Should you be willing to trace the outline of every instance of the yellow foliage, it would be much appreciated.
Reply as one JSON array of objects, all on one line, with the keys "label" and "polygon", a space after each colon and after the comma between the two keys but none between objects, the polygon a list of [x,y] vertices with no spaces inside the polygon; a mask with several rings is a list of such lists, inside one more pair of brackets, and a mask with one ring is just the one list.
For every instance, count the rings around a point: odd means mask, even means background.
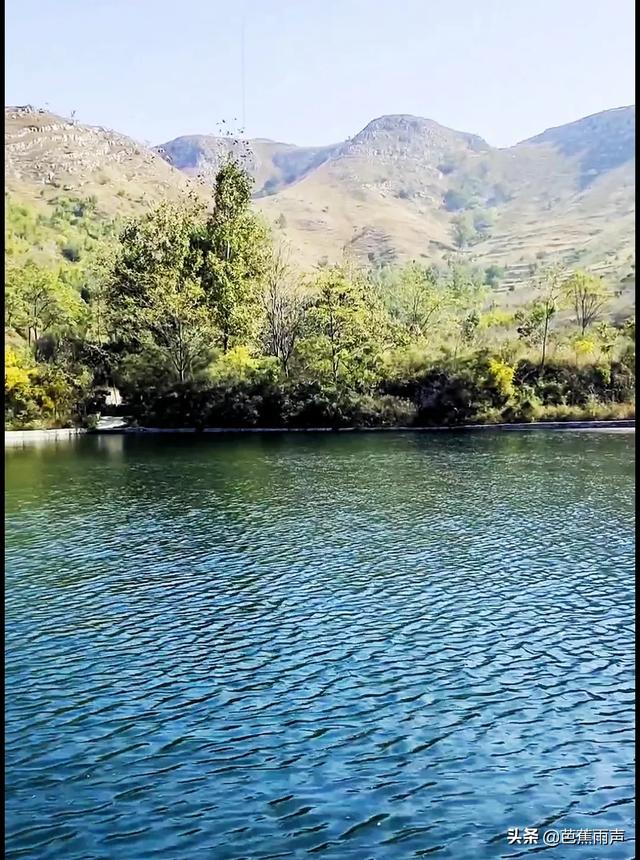
[{"label": "yellow foliage", "polygon": [[10,394],[21,388],[25,387],[29,385],[29,372],[23,368],[12,366],[5,366],[5,393]]},{"label": "yellow foliage", "polygon": [[487,329],[495,327],[507,327],[513,324],[514,320],[514,313],[504,310],[496,308],[481,315],[480,322],[480,328]]},{"label": "yellow foliage", "polygon": [[573,339],[573,347],[577,356],[586,356],[591,354],[594,352],[596,345],[594,340],[585,336],[581,336]]},{"label": "yellow foliage", "polygon": [[506,397],[510,397],[514,393],[513,383],[515,368],[497,358],[491,358],[489,364],[490,374],[493,382],[498,390]]},{"label": "yellow foliage", "polygon": [[40,393],[39,400],[42,411],[46,414],[55,412],[56,405],[54,401],[46,394]]},{"label": "yellow foliage", "polygon": [[260,365],[260,360],[254,357],[246,346],[236,346],[218,358],[212,369],[212,375],[216,377],[223,377],[242,378],[248,375],[253,371],[257,370]]},{"label": "yellow foliage", "polygon": [[11,394],[16,392],[20,389],[28,388],[30,384],[30,379],[32,370],[25,362],[18,352],[10,347],[5,347],[5,394]]}]

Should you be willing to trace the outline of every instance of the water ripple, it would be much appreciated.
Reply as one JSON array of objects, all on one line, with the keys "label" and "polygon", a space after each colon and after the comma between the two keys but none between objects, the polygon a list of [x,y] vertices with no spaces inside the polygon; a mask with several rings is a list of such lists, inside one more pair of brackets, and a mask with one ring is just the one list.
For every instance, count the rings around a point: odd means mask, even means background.
[{"label": "water ripple", "polygon": [[634,437],[567,432],[446,437],[406,434],[186,439],[87,438],[49,448],[6,452],[6,853],[8,858],[209,858],[225,860],[307,857],[405,860],[412,857],[491,858],[523,856],[547,846],[507,846],[508,827],[625,829],[628,841],[607,848],[559,846],[554,857],[633,857]]}]

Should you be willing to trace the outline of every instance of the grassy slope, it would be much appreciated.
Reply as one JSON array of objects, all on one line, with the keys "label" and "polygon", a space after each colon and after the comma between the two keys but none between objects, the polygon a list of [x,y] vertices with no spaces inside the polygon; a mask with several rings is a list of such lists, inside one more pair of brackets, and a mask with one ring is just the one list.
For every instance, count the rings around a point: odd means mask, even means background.
[{"label": "grassy slope", "polygon": [[[259,207],[307,268],[321,260],[338,261],[347,253],[365,260],[439,259],[454,250],[453,221],[460,213],[444,206],[447,193],[457,192],[467,199],[467,209],[477,206],[490,211],[494,221],[489,236],[465,249],[466,256],[484,267],[495,262],[507,269],[502,286],[506,301],[519,301],[533,264],[558,260],[591,267],[618,284],[632,271],[635,223],[634,108],[607,111],[546,132],[514,147],[498,150],[477,139],[413,116],[380,117],[347,142],[320,150],[300,150],[306,161],[290,146],[267,141],[249,142],[254,154],[246,161],[256,177]],[[169,144],[210,174],[215,171],[217,142],[211,137],[180,139]],[[629,303],[634,282],[627,278],[620,301]],[[269,182],[274,193],[263,193]]]},{"label": "grassy slope", "polygon": [[7,107],[5,111],[5,190],[16,202],[28,202],[42,209],[63,195],[85,198],[91,196],[96,197],[98,211],[110,216],[131,214],[150,204],[166,199],[175,199],[190,192],[191,184],[186,176],[170,166],[160,156],[132,140],[104,129],[80,125],[46,112],[22,113]]},{"label": "grassy slope", "polygon": [[[567,126],[505,150],[496,150],[477,139],[413,117],[384,117],[373,122],[351,140],[333,147],[301,148],[262,140],[251,142],[247,164],[257,177],[257,206],[274,226],[275,235],[288,242],[301,267],[310,269],[322,258],[336,262],[346,255],[366,261],[438,260],[454,250],[452,223],[458,214],[442,204],[448,192],[462,193],[470,203],[491,211],[495,221],[488,237],[465,249],[465,258],[483,267],[496,263],[507,269],[498,295],[505,304],[519,303],[525,297],[532,265],[557,259],[599,270],[620,287],[619,306],[632,307],[635,282],[633,243],[635,227],[634,162],[616,148],[619,115],[614,111]],[[221,152],[233,147],[230,141],[196,136],[172,142],[174,168],[159,155],[132,140],[104,129],[85,127],[47,113],[5,109],[6,190],[11,201],[28,203],[45,223],[70,198],[95,201],[95,220],[104,222],[139,212],[163,199],[175,199],[204,190],[189,178],[204,172],[209,179]],[[58,254],[64,242],[83,242],[87,223],[52,226],[50,238],[38,239],[37,255]],[[585,158],[602,171],[583,185]]]},{"label": "grassy slope", "polygon": [[[578,159],[562,154],[549,144],[528,145],[464,157],[455,174],[437,178],[429,184],[416,179],[402,164],[397,165],[406,196],[376,174],[376,165],[362,159],[345,164],[330,162],[277,194],[258,202],[269,219],[275,221],[283,213],[287,222],[282,234],[310,265],[323,255],[334,261],[359,235],[371,239],[357,243],[362,256],[382,251],[400,258],[437,259],[453,250],[452,222],[457,213],[448,212],[441,201],[448,188],[476,182],[487,191],[483,206],[491,210],[495,220],[488,237],[465,249],[466,256],[484,267],[494,263],[506,268],[503,291],[524,289],[532,264],[560,259],[572,265],[587,266],[601,272],[618,285],[631,272],[634,259],[635,211],[634,161],[629,161],[595,178],[588,187],[580,189]],[[510,198],[492,206],[489,194],[494,187],[505,189]],[[624,295],[620,300],[628,302],[633,294],[633,279],[621,285]]]}]

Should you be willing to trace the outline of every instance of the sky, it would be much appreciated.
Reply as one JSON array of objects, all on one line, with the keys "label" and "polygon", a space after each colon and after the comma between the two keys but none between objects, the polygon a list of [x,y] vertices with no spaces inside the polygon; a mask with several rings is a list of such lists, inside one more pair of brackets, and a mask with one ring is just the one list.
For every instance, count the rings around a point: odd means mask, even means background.
[{"label": "sky", "polygon": [[5,0],[5,105],[33,104],[85,123],[105,126],[154,145],[184,134],[214,134],[226,127],[237,133],[244,126],[245,134],[304,145],[328,144],[351,137],[378,115],[404,113],[427,117],[457,130],[479,134],[494,146],[508,146],[551,127],[609,108],[634,103],[634,0],[224,0]]}]

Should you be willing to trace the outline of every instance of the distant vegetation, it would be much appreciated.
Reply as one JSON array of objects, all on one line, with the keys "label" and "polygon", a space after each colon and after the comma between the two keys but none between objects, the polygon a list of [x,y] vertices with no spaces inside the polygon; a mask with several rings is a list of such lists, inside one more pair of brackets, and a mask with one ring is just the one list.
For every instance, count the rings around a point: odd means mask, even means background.
[{"label": "distant vegetation", "polygon": [[[493,292],[505,274],[496,264],[477,271],[456,254],[437,267],[414,262],[401,266],[380,264],[367,271],[348,261],[303,276],[273,239],[264,222],[251,208],[251,179],[231,157],[217,173],[210,211],[197,204],[167,204],[121,225],[98,217],[94,200],[59,197],[51,215],[8,202],[5,295],[5,423],[10,428],[91,424],[103,406],[105,390],[115,386],[123,393],[125,413],[145,426],[295,427],[412,426],[549,419],[627,417],[634,414],[635,319],[610,321],[611,290],[600,278],[587,272],[540,266],[533,272],[529,303],[512,312],[496,305]],[[458,246],[461,250],[491,229],[491,214],[478,207],[460,215]]]},{"label": "distant vegetation", "polygon": [[[512,147],[497,149],[474,136],[446,128],[433,120],[405,115],[379,116],[350,138],[330,146],[302,147],[262,139],[248,140],[222,123],[216,135],[186,135],[152,149],[105,128],[93,128],[40,109],[24,107],[5,108],[5,186],[12,200],[35,205],[38,218],[47,218],[63,199],[94,203],[87,220],[104,223],[106,216],[135,216],[164,200],[181,201],[196,193],[206,199],[225,156],[231,151],[253,177],[255,208],[291,247],[297,264],[308,271],[325,256],[328,263],[341,263],[343,248],[365,266],[370,254],[385,262],[417,260],[446,266],[447,254],[464,253],[483,269],[495,264],[508,270],[499,286],[508,305],[527,300],[529,267],[542,252],[546,259],[604,274],[619,291],[612,308],[619,315],[632,312],[635,275],[633,269],[635,107],[606,111],[551,130]],[[70,235],[65,245],[51,244],[37,256],[42,261],[54,252],[70,263],[81,263],[88,252]]]}]

